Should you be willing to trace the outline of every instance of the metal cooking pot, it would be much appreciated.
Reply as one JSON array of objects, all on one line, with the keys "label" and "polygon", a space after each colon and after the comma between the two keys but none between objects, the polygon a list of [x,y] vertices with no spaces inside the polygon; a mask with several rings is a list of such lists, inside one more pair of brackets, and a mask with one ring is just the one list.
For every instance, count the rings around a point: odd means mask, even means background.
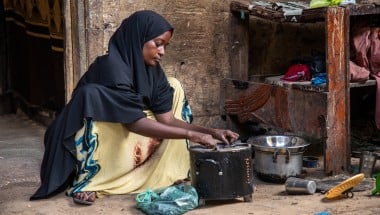
[{"label": "metal cooking pot", "polygon": [[238,141],[230,145],[226,145],[218,144],[215,149],[210,149],[198,144],[189,147],[191,164],[190,169],[192,186],[196,188],[199,198],[199,204],[203,205],[206,200],[213,200],[232,199],[240,197],[244,197],[244,201],[252,201],[253,185],[253,175],[251,153],[252,148],[249,144]]},{"label": "metal cooking pot", "polygon": [[309,144],[303,139],[297,136],[283,135],[263,135],[249,138],[247,142],[252,145],[255,154],[254,163],[254,169],[258,177],[265,181],[280,183],[284,183],[288,177],[292,176],[296,177],[301,174],[303,161],[303,153]]}]

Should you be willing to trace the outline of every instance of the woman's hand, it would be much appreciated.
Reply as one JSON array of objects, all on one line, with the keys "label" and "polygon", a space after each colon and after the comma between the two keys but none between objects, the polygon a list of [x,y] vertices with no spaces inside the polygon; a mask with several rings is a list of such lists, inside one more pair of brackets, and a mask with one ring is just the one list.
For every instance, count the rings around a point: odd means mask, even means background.
[{"label": "woman's hand", "polygon": [[214,129],[213,137],[221,141],[225,144],[229,144],[236,141],[239,137],[239,134],[236,133],[232,131],[227,129],[228,130],[222,129]]},{"label": "woman's hand", "polygon": [[220,140],[214,138],[212,135],[199,132],[193,131],[189,131],[188,136],[189,136],[188,139],[192,142],[198,143],[205,146],[205,147],[210,148],[215,148],[218,143],[220,143]]}]

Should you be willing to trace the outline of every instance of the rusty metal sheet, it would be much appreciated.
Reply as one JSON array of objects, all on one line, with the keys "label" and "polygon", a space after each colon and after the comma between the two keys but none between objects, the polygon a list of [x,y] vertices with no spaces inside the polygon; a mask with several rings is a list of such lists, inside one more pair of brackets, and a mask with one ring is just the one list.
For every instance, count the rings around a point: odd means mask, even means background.
[{"label": "rusty metal sheet", "polygon": [[[292,1],[286,2],[257,1],[252,4],[243,3],[239,2],[231,2],[231,11],[240,12],[273,21],[282,22],[315,22],[324,21],[326,17],[326,12],[328,8],[335,7],[307,8],[307,2],[300,1],[296,3],[296,6]],[[350,4],[338,7],[343,7],[348,9],[351,16],[363,15],[378,14],[380,13],[380,4],[362,3],[364,4]],[[302,7],[304,7],[302,14],[298,15],[287,15],[287,12],[292,9],[298,9]]]},{"label": "rusty metal sheet", "polygon": [[374,4],[351,4],[353,5],[349,5],[345,6],[349,9],[350,13],[350,15],[354,16],[359,15],[365,15],[376,14],[380,14],[380,5]]},{"label": "rusty metal sheet", "polygon": [[318,8],[306,9],[304,10],[302,15],[300,19],[300,22],[314,22],[323,21],[325,20],[325,16],[327,8],[328,7],[324,7],[322,8]]},{"label": "rusty metal sheet", "polygon": [[268,19],[270,20],[283,21],[285,20],[284,13],[281,11],[276,11],[276,10],[269,7],[257,5],[253,7],[253,5],[239,2],[231,2],[230,7],[231,11],[241,13],[245,13],[250,15]]}]

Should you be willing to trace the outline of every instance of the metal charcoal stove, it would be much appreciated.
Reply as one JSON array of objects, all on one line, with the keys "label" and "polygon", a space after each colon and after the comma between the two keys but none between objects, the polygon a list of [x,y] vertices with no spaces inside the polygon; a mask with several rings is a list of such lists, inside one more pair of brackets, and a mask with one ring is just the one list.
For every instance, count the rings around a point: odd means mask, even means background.
[{"label": "metal charcoal stove", "polygon": [[189,147],[191,167],[191,182],[198,192],[200,206],[205,204],[205,200],[223,200],[243,197],[245,202],[252,202],[253,184],[252,149],[252,147],[248,144],[237,141],[229,145],[218,144],[215,149],[209,149],[199,144],[193,145]]}]

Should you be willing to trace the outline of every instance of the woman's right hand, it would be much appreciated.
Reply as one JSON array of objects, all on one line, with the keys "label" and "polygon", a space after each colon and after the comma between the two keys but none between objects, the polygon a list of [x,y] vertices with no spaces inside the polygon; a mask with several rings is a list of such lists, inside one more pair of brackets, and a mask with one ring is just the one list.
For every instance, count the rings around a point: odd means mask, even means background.
[{"label": "woman's right hand", "polygon": [[210,148],[215,148],[217,144],[221,142],[220,140],[214,138],[212,135],[199,132],[193,131],[189,131],[189,138],[188,138],[191,142],[195,142],[205,146],[205,147]]}]

